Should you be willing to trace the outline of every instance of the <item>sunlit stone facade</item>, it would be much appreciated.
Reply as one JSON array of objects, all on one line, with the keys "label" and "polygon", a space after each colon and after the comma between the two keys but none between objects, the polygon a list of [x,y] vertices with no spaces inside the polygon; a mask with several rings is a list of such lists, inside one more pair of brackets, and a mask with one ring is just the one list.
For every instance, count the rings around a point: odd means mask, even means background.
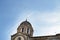
[{"label": "sunlit stone facade", "polygon": [[34,31],[31,24],[26,20],[27,21],[24,21],[19,25],[17,29],[17,33],[16,33],[13,35],[11,35],[11,40],[60,40],[60,34],[53,35],[47,36],[41,36],[33,37],[33,31]]}]

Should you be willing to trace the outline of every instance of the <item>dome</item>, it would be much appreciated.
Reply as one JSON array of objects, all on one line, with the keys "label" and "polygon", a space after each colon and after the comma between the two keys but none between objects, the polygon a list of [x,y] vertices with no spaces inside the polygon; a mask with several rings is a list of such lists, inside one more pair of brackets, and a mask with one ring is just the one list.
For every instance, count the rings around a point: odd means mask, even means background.
[{"label": "dome", "polygon": [[19,25],[21,26],[22,25],[26,25],[33,26],[27,21],[28,20],[24,21]]},{"label": "dome", "polygon": [[31,23],[26,20],[22,22],[21,23],[18,27],[17,29],[22,28],[20,27],[25,27],[26,25],[27,28],[31,28],[33,31],[32,25],[30,24]]},{"label": "dome", "polygon": [[18,26],[17,30],[18,34],[19,32],[30,35],[31,37],[33,35],[33,31],[34,31],[31,24],[30,25],[30,21],[29,23],[26,19],[26,21],[24,21]]}]

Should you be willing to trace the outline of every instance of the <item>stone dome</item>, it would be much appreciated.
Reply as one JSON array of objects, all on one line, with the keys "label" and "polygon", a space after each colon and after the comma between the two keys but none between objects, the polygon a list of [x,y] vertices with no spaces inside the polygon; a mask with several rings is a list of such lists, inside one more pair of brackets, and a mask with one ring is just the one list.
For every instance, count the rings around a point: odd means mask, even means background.
[{"label": "stone dome", "polygon": [[24,26],[25,28],[25,26],[31,28],[33,32],[33,29],[31,23],[26,20],[26,21],[21,22],[21,23],[18,27],[17,29],[19,29],[19,28]]},{"label": "stone dome", "polygon": [[29,23],[26,19],[26,21],[23,21],[20,25],[20,26],[23,25],[27,25],[32,26],[30,23],[30,21]]},{"label": "stone dome", "polygon": [[21,23],[18,27],[17,30],[18,34],[19,32],[30,35],[31,37],[33,35],[33,31],[34,31],[31,24],[30,25],[30,21],[29,23],[27,20],[22,22]]}]

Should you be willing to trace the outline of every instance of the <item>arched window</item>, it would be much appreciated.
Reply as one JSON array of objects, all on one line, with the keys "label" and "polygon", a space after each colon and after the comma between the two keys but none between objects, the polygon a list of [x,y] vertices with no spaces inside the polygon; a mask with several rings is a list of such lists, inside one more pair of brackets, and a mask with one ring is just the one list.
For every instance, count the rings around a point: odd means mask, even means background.
[{"label": "arched window", "polygon": [[28,33],[30,33],[30,29],[28,27],[27,32]]},{"label": "arched window", "polygon": [[18,39],[19,40],[21,40],[20,36]]},{"label": "arched window", "polygon": [[22,33],[24,30],[24,28],[22,28]]}]

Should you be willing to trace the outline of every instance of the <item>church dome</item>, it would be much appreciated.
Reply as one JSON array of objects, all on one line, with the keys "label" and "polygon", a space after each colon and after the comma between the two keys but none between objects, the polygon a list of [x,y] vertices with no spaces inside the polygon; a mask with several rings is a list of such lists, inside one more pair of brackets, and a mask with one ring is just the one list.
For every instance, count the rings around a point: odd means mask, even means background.
[{"label": "church dome", "polygon": [[29,23],[26,19],[26,21],[23,21],[20,25],[20,26],[23,25],[27,25],[32,26],[30,23],[30,21]]},{"label": "church dome", "polygon": [[29,23],[26,19],[26,21],[24,21],[18,26],[17,30],[18,34],[19,32],[30,35],[33,35],[33,29],[31,23],[30,25],[30,21]]}]

